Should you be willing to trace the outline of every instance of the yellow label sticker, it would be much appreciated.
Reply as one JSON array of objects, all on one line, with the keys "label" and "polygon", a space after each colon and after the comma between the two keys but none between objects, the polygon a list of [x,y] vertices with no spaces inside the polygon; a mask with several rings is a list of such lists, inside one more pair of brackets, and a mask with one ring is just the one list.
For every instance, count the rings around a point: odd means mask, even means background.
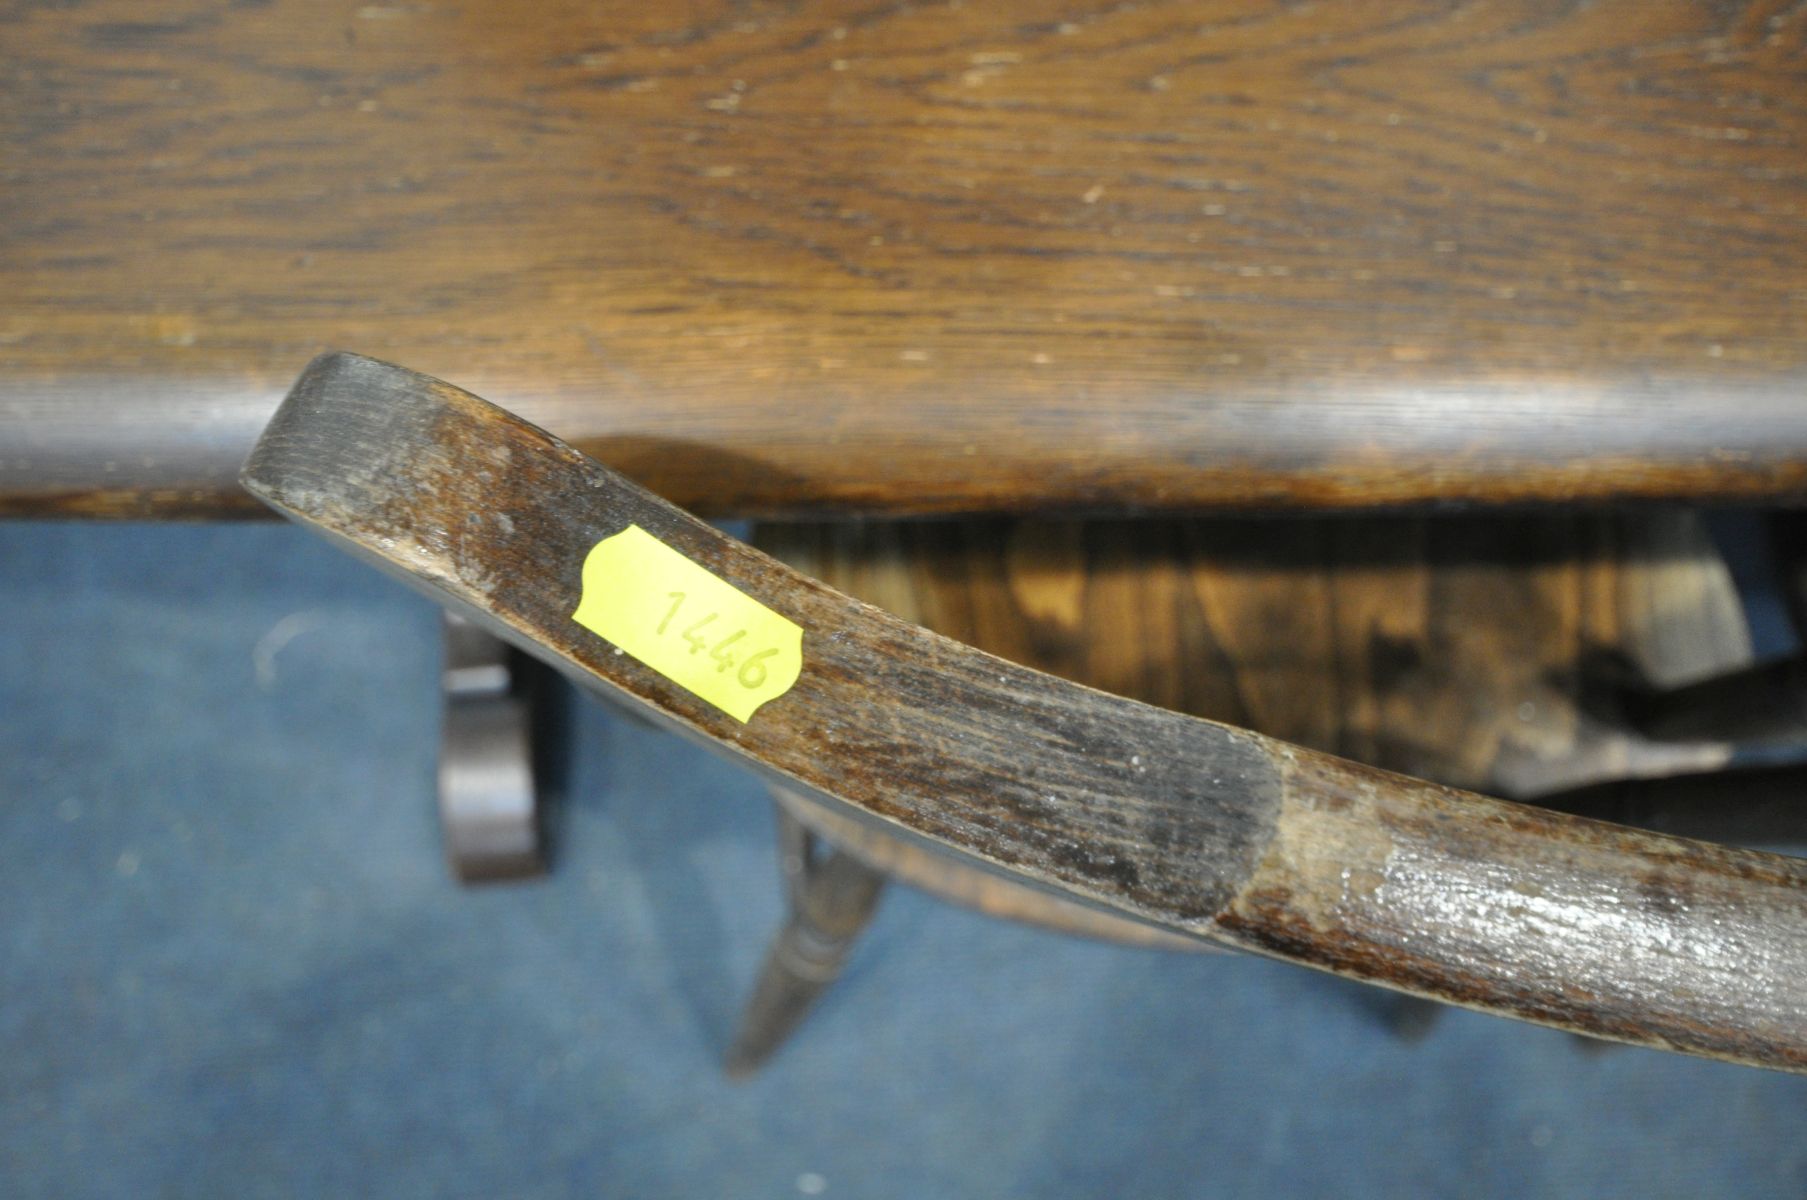
[{"label": "yellow label sticker", "polygon": [[745,723],[761,705],[784,694],[800,677],[802,628],[669,547],[638,526],[632,525],[594,545],[582,565],[580,602],[572,618],[645,665]]}]

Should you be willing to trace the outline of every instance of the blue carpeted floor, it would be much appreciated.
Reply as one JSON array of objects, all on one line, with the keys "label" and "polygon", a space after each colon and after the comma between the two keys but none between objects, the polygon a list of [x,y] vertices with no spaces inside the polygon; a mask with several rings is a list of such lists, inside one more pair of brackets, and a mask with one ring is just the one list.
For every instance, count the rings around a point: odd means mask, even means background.
[{"label": "blue carpeted floor", "polygon": [[1594,1051],[1559,1033],[1451,1011],[1416,1045],[1388,1033],[1386,996],[1273,962],[1124,950],[997,923],[894,889],[843,981],[766,1073],[745,1085],[724,1082],[716,1065],[778,909],[770,820],[757,784],[696,750],[571,699],[572,755],[554,873],[542,883],[460,890],[442,869],[433,807],[438,623],[429,604],[290,527],[0,526],[0,1196],[43,1196],[1371,1196],[1807,1196],[1807,1080],[1635,1050]]}]

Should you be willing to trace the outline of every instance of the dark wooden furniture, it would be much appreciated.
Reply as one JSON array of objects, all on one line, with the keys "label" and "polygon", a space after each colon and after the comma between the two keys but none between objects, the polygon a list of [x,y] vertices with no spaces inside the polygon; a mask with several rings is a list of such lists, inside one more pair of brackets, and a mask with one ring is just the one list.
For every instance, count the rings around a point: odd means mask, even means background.
[{"label": "dark wooden furniture", "polygon": [[[0,515],[257,516],[233,474],[299,366],[321,349],[359,347],[477,388],[678,503],[711,515],[1146,514],[1669,499],[1799,500],[1807,464],[1807,238],[1802,17],[1780,4],[1284,5],[647,6],[567,0],[530,6],[130,4],[117,0],[0,14]],[[760,543],[824,578],[962,640],[1130,696],[1460,785],[1516,796],[1723,764],[1722,740],[1639,738],[1577,705],[1581,663],[1609,649],[1669,686],[1747,665],[1748,649],[1725,572],[1689,514],[1589,510],[1498,519],[1394,517],[1288,525],[1032,523],[897,528],[762,525]],[[933,875],[942,893],[1034,920],[1048,916],[1033,898],[978,877]],[[1124,924],[1086,909],[1057,917],[1121,936]]]},{"label": "dark wooden furniture", "polygon": [[[339,354],[311,365],[261,438],[241,477],[251,492],[614,699],[635,702],[669,727],[856,818],[1129,919],[1282,957],[1403,991],[1603,1036],[1782,1069],[1807,1070],[1807,861],[1668,837],[1458,792],[1056,680],[908,625],[801,576],[664,503],[538,429],[448,384],[368,359]],[[603,544],[630,535],[776,613],[803,635],[798,672],[756,710],[737,710],[700,683],[688,683],[647,650],[687,598],[626,565],[594,566]],[[646,588],[659,592],[600,637],[588,606]],[[710,616],[662,643],[680,664],[696,663]],[[748,653],[737,678],[751,690],[772,678],[760,660],[779,651]],[[707,651],[728,671],[740,630]]]},{"label": "dark wooden furniture", "polygon": [[[1640,696],[1668,706],[1704,690],[1720,694],[1754,671],[1740,598],[1699,515],[1682,510],[1610,514],[1266,519],[1015,520],[766,524],[753,529],[753,542],[782,561],[904,619],[1008,659],[1082,684],[1447,783],[1717,841],[1773,846],[1807,843],[1807,817],[1789,802],[1791,773],[1719,775],[1734,755],[1733,733],[1655,741],[1602,700],[1635,680]],[[727,1062],[741,1072],[760,1064],[834,978],[871,903],[832,910],[834,933],[811,936],[814,958],[797,955],[798,932],[824,926],[819,878],[837,880],[837,895],[860,863],[868,886],[892,878],[992,915],[1140,945],[1197,950],[1205,946],[988,875],[874,830],[795,790],[775,789],[793,914],[769,955]],[[1388,1009],[1392,1028],[1409,1037],[1428,1032],[1439,1009],[1400,1001]],[[810,839],[835,850],[810,871]],[[1708,716],[1736,712],[1720,699]]]}]

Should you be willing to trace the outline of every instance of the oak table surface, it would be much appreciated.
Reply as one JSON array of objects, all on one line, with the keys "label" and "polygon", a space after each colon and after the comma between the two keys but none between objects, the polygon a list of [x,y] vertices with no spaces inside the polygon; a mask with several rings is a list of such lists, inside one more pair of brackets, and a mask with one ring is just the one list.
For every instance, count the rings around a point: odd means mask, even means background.
[{"label": "oak table surface", "polygon": [[971,4],[319,5],[197,1],[20,6],[0,15],[0,512],[175,516],[251,512],[232,475],[284,389],[315,351],[344,347],[411,364],[489,395],[676,502],[713,514],[1078,510],[1797,495],[1807,477],[1807,132],[1806,14],[1784,3]]}]

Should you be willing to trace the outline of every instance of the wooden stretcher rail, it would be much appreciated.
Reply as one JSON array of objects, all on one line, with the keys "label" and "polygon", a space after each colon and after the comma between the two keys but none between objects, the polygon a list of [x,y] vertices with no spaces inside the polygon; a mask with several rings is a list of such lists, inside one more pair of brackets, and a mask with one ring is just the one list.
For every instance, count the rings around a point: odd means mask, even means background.
[{"label": "wooden stretcher rail", "polygon": [[657,493],[708,515],[1182,510],[1722,498],[1801,499],[1807,482],[1807,21],[1783,5],[1662,0],[1205,4],[998,0],[982,4],[698,3],[369,4],[328,11],[306,0],[98,0],[10,7],[0,15],[0,514],[180,516],[258,512],[233,476],[300,364],[318,351],[353,344],[473,386]]},{"label": "wooden stretcher rail", "polygon": [[[1055,680],[906,624],[838,593],[719,533],[518,418],[446,383],[368,359],[338,354],[314,362],[259,440],[242,478],[251,493],[501,633],[590,686],[644,708],[705,746],[849,814],[1048,889],[1156,925],[1445,1001],[1615,1039],[1788,1070],[1807,1070],[1807,861],[1663,836],[1466,794]],[[681,637],[720,663],[721,679],[764,687],[769,672],[748,670],[756,656],[671,622],[686,601],[668,579],[597,567],[591,552],[621,536],[644,548],[655,543],[802,631],[800,673],[744,719],[725,710],[712,675],[684,687],[670,665],[642,637]],[[605,600],[646,614],[612,644],[573,617]]]}]

